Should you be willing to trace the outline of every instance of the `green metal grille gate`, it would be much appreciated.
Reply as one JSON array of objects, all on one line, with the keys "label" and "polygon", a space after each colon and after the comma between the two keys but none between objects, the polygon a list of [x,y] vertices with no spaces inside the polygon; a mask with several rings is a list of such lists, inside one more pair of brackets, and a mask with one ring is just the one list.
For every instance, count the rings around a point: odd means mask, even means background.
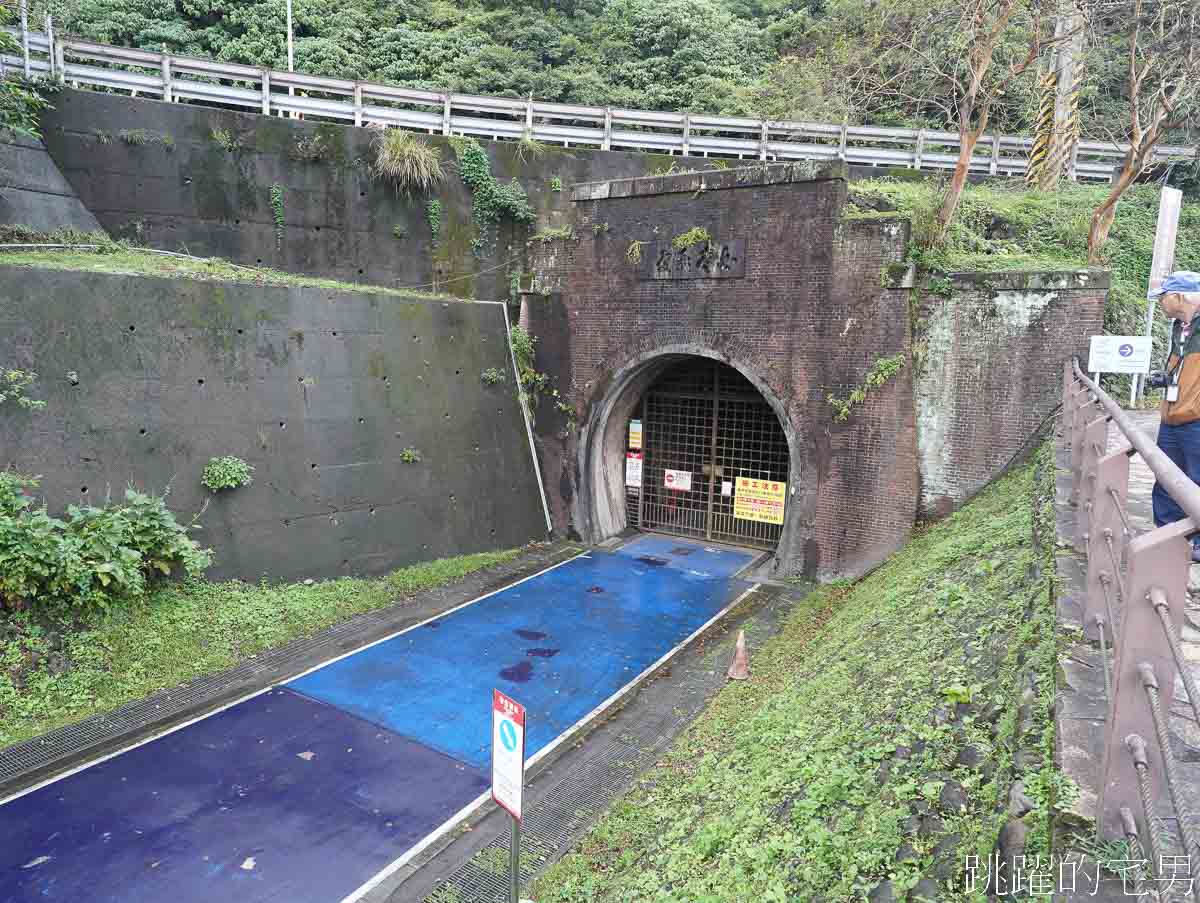
[{"label": "green metal grille gate", "polygon": [[[740,519],[734,516],[734,489],[737,477],[786,482],[790,468],[786,438],[774,412],[752,383],[731,367],[709,359],[693,358],[671,367],[647,392],[642,402],[643,467],[641,491],[629,490],[627,510],[630,524],[642,529],[774,549],[783,526]],[[667,470],[690,474],[691,490],[668,489],[665,484]]]}]

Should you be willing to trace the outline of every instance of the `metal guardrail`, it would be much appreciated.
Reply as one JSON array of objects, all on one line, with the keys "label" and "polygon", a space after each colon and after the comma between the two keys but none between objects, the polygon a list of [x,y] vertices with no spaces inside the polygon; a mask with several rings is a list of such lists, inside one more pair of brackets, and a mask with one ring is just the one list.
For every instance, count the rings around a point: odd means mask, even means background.
[{"label": "metal guardrail", "polygon": [[[445,135],[470,135],[498,140],[530,137],[547,143],[687,155],[785,160],[842,160],[853,164],[947,171],[956,166],[960,143],[957,133],[925,129],[909,129],[638,110],[439,92],[295,73],[113,46],[56,35],[49,16],[43,32],[29,30],[22,5],[22,27],[6,29],[21,41],[22,55],[0,55],[0,75],[15,74],[159,99],[350,123],[357,126],[376,124]],[[1024,175],[1031,138],[990,134],[981,139],[971,161],[972,173],[1008,176]],[[1128,146],[1116,143],[1082,141],[1069,168],[1073,180],[1110,181]],[[1198,148],[1166,145],[1155,150],[1154,162],[1196,157]]]},{"label": "metal guardrail", "polygon": [[[1071,446],[1071,503],[1077,506],[1075,549],[1087,555],[1087,587],[1083,603],[1084,631],[1100,641],[1108,708],[1097,817],[1101,832],[1110,837],[1145,838],[1153,858],[1149,884],[1170,880],[1152,871],[1162,863],[1162,842],[1170,835],[1153,808],[1165,793],[1174,808],[1189,869],[1188,898],[1200,901],[1200,852],[1195,834],[1197,824],[1182,792],[1162,691],[1168,704],[1173,697],[1176,675],[1180,675],[1194,716],[1200,724],[1200,694],[1179,643],[1192,560],[1191,535],[1200,529],[1200,488],[1187,477],[1098,385],[1088,378],[1073,359],[1064,369],[1063,435]],[[1159,483],[1187,514],[1184,520],[1140,534],[1133,532],[1126,509],[1130,456],[1139,453]],[[1106,450],[1110,422],[1115,423],[1125,441],[1113,451]],[[1135,812],[1140,812],[1140,831],[1131,831]]]}]

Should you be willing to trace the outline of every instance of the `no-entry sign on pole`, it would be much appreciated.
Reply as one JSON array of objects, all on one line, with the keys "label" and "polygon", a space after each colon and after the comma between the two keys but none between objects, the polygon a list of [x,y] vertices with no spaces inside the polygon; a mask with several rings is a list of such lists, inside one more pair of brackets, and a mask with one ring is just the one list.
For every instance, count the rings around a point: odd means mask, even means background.
[{"label": "no-entry sign on pole", "polygon": [[525,754],[525,708],[497,690],[493,690],[493,746],[492,769],[492,796],[496,803],[505,809],[516,819],[521,819],[521,812]]}]

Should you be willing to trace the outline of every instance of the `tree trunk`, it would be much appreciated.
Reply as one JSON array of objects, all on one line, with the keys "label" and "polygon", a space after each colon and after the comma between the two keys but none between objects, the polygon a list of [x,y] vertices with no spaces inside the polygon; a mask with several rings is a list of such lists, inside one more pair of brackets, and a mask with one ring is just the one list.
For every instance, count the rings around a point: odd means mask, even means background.
[{"label": "tree trunk", "polygon": [[1117,204],[1122,195],[1135,180],[1141,169],[1131,158],[1135,155],[1131,149],[1122,170],[1105,199],[1095,210],[1091,219],[1088,240],[1088,265],[1097,267],[1103,263],[1103,251],[1115,218]]},{"label": "tree trunk", "polygon": [[953,175],[948,185],[936,217],[936,227],[929,244],[932,248],[943,243],[967,182],[970,169],[970,164],[981,133],[973,130],[965,134],[960,134],[960,151]]}]

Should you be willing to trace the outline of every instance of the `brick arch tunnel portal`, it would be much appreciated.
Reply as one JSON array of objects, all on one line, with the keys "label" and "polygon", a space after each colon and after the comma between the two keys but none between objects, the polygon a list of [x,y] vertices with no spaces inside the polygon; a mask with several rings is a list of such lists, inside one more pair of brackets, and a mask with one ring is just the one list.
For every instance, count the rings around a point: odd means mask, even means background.
[{"label": "brick arch tunnel portal", "polygon": [[634,363],[616,375],[601,404],[597,405],[580,446],[586,485],[581,495],[589,508],[592,540],[602,540],[629,527],[775,551],[792,518],[788,502],[799,485],[799,457],[793,453],[796,438],[781,404],[753,375],[700,348],[688,352],[664,351]]}]

